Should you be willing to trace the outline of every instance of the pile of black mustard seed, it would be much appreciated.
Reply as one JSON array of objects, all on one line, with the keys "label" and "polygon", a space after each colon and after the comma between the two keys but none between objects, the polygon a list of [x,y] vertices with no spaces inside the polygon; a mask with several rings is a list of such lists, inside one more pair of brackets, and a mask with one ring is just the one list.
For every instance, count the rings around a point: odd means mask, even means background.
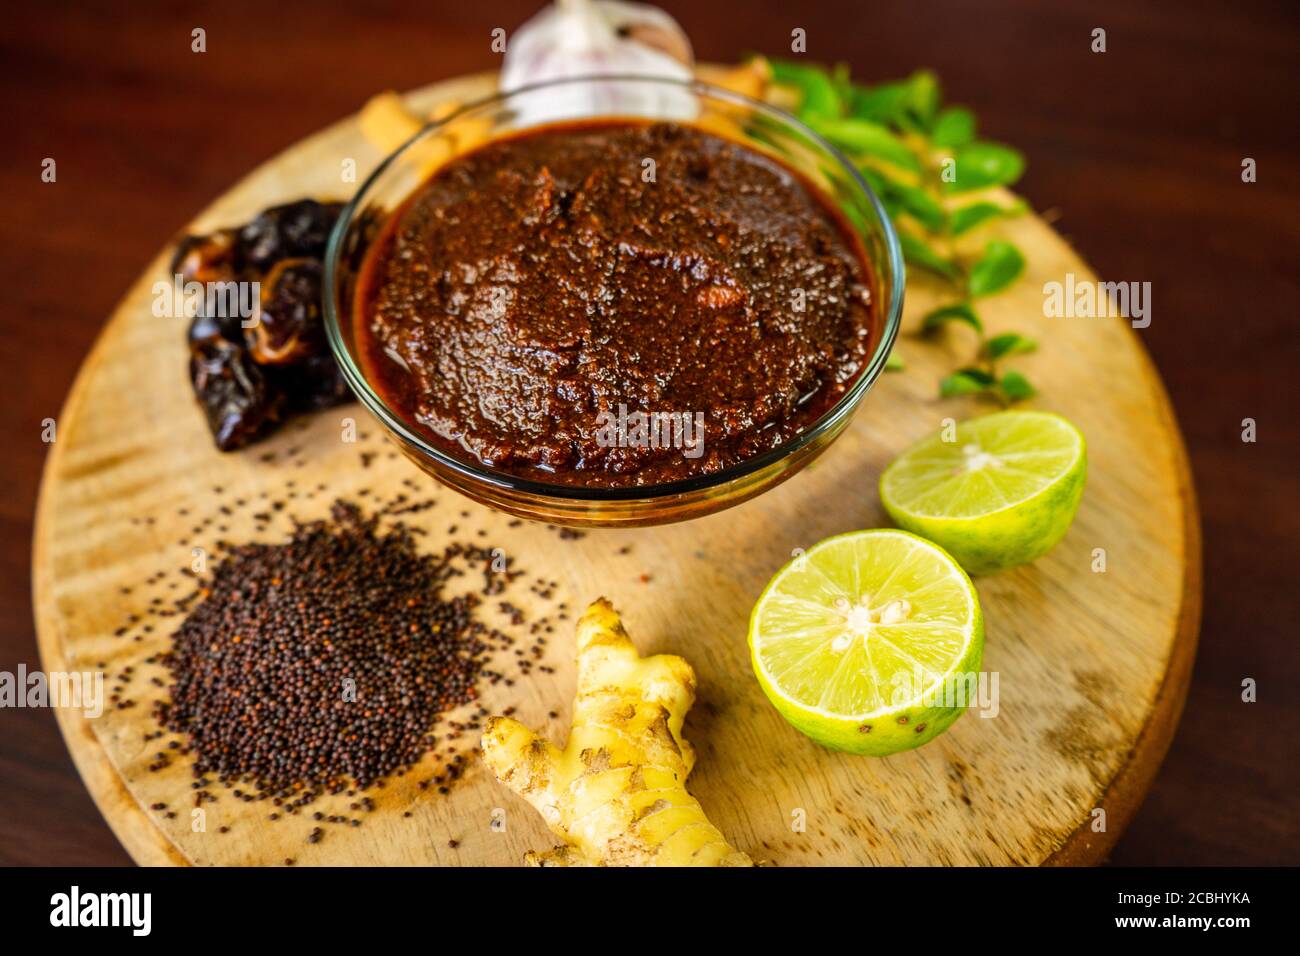
[{"label": "pile of black mustard seed", "polygon": [[228,545],[194,607],[174,634],[173,647],[163,658],[173,677],[169,701],[161,704],[156,715],[167,729],[187,735],[196,760],[195,775],[213,773],[223,780],[253,783],[264,792],[301,795],[305,803],[319,793],[366,786],[418,761],[436,742],[431,730],[442,712],[470,701],[497,632],[474,618],[478,595],[446,596],[443,588],[465,550],[455,543],[438,555],[420,554],[411,531],[398,524],[384,531],[352,504],[335,502],[329,520],[297,525],[287,543]]}]

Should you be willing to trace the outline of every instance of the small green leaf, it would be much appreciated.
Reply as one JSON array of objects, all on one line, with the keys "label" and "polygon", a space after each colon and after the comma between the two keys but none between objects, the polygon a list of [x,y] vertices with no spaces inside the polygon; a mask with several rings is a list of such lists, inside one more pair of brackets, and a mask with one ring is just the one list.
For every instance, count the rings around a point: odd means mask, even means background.
[{"label": "small green leaf", "polygon": [[972,308],[967,303],[959,303],[934,309],[923,317],[921,329],[923,333],[930,333],[950,322],[959,322],[969,325],[978,333],[982,335],[983,329],[982,322]]},{"label": "small green leaf", "polygon": [[1033,340],[1023,336],[1018,333],[1011,332],[998,335],[988,340],[983,347],[983,352],[988,358],[995,360],[1012,355],[1032,352],[1036,350],[1038,344]]},{"label": "small green leaf", "polygon": [[930,70],[918,70],[907,80],[908,92],[906,105],[909,112],[922,129],[929,130],[934,122],[941,98],[941,90],[937,76]]},{"label": "small green leaf", "polygon": [[976,121],[973,113],[964,107],[954,106],[946,108],[939,112],[935,119],[931,133],[931,140],[936,147],[958,148],[966,146],[974,140]]},{"label": "small green leaf", "polygon": [[991,387],[996,385],[997,381],[996,377],[988,371],[982,368],[974,366],[968,366],[958,370],[958,374],[965,376],[978,382],[986,387]]},{"label": "small green leaf", "polygon": [[950,229],[953,235],[961,235],[983,222],[995,218],[1011,211],[1011,210],[990,202],[978,202],[952,210],[949,220]]},{"label": "small green leaf", "polygon": [[941,231],[946,220],[946,214],[941,204],[924,189],[903,183],[872,167],[861,166],[860,171],[871,187],[891,211],[891,219],[900,211],[907,212],[933,232]]},{"label": "small green leaf", "polygon": [[906,108],[910,90],[908,84],[901,82],[892,82],[869,87],[854,84],[852,96],[849,102],[849,111],[851,116],[887,125],[897,125]]},{"label": "small green leaf", "polygon": [[1025,269],[1025,258],[1014,244],[1000,240],[995,240],[988,243],[981,258],[972,266],[968,280],[969,293],[974,298],[991,295],[1004,289],[1017,279]]},{"label": "small green leaf", "polygon": [[1013,401],[1029,398],[1037,394],[1036,390],[1022,374],[1014,371],[1008,371],[1003,376],[999,384],[1001,390],[1006,397]]},{"label": "small green leaf", "polygon": [[888,197],[892,181],[877,169],[864,165],[859,165],[858,170],[876,195],[883,200]]},{"label": "small green leaf", "polygon": [[949,279],[956,279],[959,275],[959,271],[955,264],[942,256],[922,240],[907,232],[899,230],[898,236],[905,259],[908,263],[935,273]]},{"label": "small green leaf", "polygon": [[954,192],[964,191],[992,186],[1013,184],[1022,174],[1025,166],[1023,157],[1017,150],[1001,144],[985,141],[977,141],[956,151],[955,181],[945,184],[948,190]]},{"label": "small green leaf", "polygon": [[891,352],[886,360],[885,371],[891,371],[900,372],[906,369],[905,363],[901,356],[896,352]]},{"label": "small green leaf", "polygon": [[995,379],[982,370],[973,368],[966,368],[953,373],[942,379],[940,385],[940,393],[942,398],[947,398],[986,391],[995,384]]},{"label": "small green leaf", "polygon": [[809,123],[813,118],[835,118],[843,115],[843,106],[835,84],[829,75],[819,67],[783,60],[771,60],[773,79],[780,84],[795,87],[802,95],[798,112],[799,118]]},{"label": "small green leaf", "polygon": [[854,118],[828,118],[814,116],[806,120],[810,126],[833,144],[853,155],[878,158],[907,170],[920,171],[921,163],[915,153],[900,139],[883,125],[866,120]]},{"label": "small green leaf", "polygon": [[943,228],[946,221],[946,213],[940,204],[927,192],[921,188],[899,183],[895,185],[892,196],[897,199],[903,210],[910,214],[932,232],[938,232]]}]

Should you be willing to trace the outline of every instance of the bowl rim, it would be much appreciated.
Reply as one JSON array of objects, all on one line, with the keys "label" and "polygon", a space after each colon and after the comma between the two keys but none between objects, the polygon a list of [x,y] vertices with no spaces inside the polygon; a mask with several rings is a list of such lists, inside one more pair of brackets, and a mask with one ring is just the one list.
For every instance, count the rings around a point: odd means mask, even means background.
[{"label": "bowl rim", "polygon": [[[906,281],[904,259],[897,233],[880,199],[848,158],[836,147],[794,115],[771,104],[700,81],[634,74],[591,74],[524,85],[473,100],[440,119],[431,120],[388,156],[367,176],[340,213],[326,247],[323,298],[326,332],[330,347],[348,385],[367,409],[409,447],[465,478],[503,491],[567,502],[650,502],[690,495],[731,484],[789,458],[843,424],[883,372],[899,332]],[[335,295],[337,264],[347,232],[369,191],[394,163],[428,135],[470,113],[496,105],[523,94],[556,87],[595,83],[627,82],[669,85],[684,88],[695,94],[753,109],[797,131],[838,163],[869,202],[883,228],[887,258],[894,280],[882,323],[881,339],[851,388],[803,432],[779,446],[712,473],[650,485],[605,487],[542,482],[455,458],[430,443],[382,400],[355,362],[344,340]]]}]

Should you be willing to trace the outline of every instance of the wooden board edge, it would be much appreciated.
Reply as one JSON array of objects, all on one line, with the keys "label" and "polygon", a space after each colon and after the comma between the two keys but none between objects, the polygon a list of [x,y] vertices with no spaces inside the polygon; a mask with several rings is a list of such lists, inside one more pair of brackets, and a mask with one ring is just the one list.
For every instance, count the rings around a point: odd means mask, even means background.
[{"label": "wooden board edge", "polygon": [[[80,711],[55,707],[56,721],[78,772],[102,817],[133,860],[141,866],[190,865],[188,860],[154,823],[130,792],[98,738],[90,722]],[[32,543],[32,596],[37,646],[42,667],[46,672],[68,670],[61,629],[57,627],[48,577],[49,567],[44,544],[50,508],[49,481],[62,456],[62,446],[55,440],[43,468],[34,521]],[[75,414],[90,371],[96,365],[113,318],[109,318],[82,363],[57,420],[65,424]],[[120,302],[113,315],[121,308]]]},{"label": "wooden board edge", "polygon": [[1151,712],[1132,750],[1106,787],[1098,806],[1105,810],[1106,831],[1093,832],[1091,819],[1080,824],[1043,862],[1043,866],[1083,866],[1103,864],[1143,802],[1176,733],[1190,685],[1199,637],[1203,598],[1203,545],[1199,508],[1188,453],[1171,402],[1154,363],[1139,337],[1131,332],[1140,353],[1144,369],[1164,431],[1171,435],[1184,521],[1183,534],[1184,579],[1174,645]]}]

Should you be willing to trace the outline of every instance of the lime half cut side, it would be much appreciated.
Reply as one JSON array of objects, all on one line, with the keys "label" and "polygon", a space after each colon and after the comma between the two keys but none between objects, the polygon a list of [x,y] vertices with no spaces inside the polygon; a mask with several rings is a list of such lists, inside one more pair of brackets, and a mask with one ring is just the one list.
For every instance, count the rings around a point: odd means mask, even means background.
[{"label": "lime half cut side", "polygon": [[972,574],[992,573],[1033,561],[1054,547],[1068,530],[1077,512],[1086,479],[1086,446],[1081,432],[1060,415],[1036,411],[1006,411],[978,417],[958,424],[951,433],[937,432],[908,449],[887,468],[880,481],[881,501],[895,523],[940,544]]},{"label": "lime half cut side", "polygon": [[779,570],[759,599],[751,616],[749,640],[753,669],[767,697],[790,724],[823,746],[852,753],[882,756],[922,745],[944,731],[971,704],[982,658],[984,631],[978,596],[965,572],[943,549],[908,532],[886,529],[853,532],[824,540]]}]

